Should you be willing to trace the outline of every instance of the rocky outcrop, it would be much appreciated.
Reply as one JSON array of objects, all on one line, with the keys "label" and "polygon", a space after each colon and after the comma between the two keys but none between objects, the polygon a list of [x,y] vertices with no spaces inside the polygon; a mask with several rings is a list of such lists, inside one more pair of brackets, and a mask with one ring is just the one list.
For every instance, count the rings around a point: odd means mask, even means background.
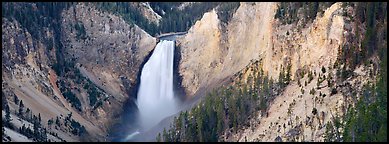
[{"label": "rocky outcrop", "polygon": [[[156,39],[151,36],[137,26],[127,24],[121,17],[98,11],[92,7],[81,4],[79,4],[63,13],[63,20],[62,27],[64,36],[63,37],[64,44],[67,49],[65,49],[66,56],[69,60],[74,59],[82,74],[111,96],[110,103],[98,110],[97,118],[97,122],[104,126],[105,129],[109,128],[110,124],[117,120],[112,118],[120,114],[126,100],[130,99],[132,102],[137,97],[132,89],[136,88],[137,77],[142,63],[146,57],[156,45]],[[78,36],[79,32],[74,25],[81,25],[85,30],[84,38]]]},{"label": "rocky outcrop", "polygon": [[[339,50],[345,41],[345,28],[350,26],[344,21],[342,3],[336,3],[325,10],[323,15],[318,16],[304,27],[297,23],[283,25],[274,17],[277,7],[277,3],[241,3],[233,17],[225,27],[220,23],[214,11],[209,12],[189,30],[188,34],[177,42],[181,49],[180,73],[183,78],[182,83],[188,94],[192,96],[209,87],[217,87],[220,81],[226,78],[236,78],[234,74],[252,66],[251,62],[259,60],[266,75],[278,80],[281,71],[286,71],[286,66],[291,65],[291,79],[296,80],[298,73],[302,70],[309,70],[319,73],[322,67],[327,68],[327,78],[329,72],[333,76],[337,72],[331,68],[338,57]],[[330,120],[331,114],[336,113],[341,114],[347,100],[342,94],[329,95],[331,88],[323,86],[318,97],[313,98],[307,91],[317,87],[317,76],[315,75],[315,80],[304,87],[305,94],[297,83],[293,81],[288,85],[283,93],[279,94],[269,107],[269,117],[262,116],[251,120],[249,126],[236,131],[227,141],[273,141],[278,136],[289,141],[297,137],[301,139],[305,137],[305,140],[322,141],[324,130],[323,125]],[[317,115],[304,112],[311,112],[313,108],[317,108],[321,114]],[[247,79],[249,73],[244,73],[242,78]],[[319,126],[308,130],[307,126]],[[299,80],[307,82],[307,77]],[[323,92],[328,96],[320,97]],[[283,123],[285,128],[281,129]]]},{"label": "rocky outcrop", "polygon": [[206,85],[207,80],[214,78],[217,73],[221,70],[220,64],[223,57],[222,52],[220,45],[220,35],[221,33],[219,24],[220,22],[217,18],[216,10],[211,12],[205,13],[201,20],[196,22],[194,26],[190,29],[187,35],[182,39],[178,39],[177,42],[181,50],[181,61],[179,67],[179,73],[183,78],[182,85],[186,88],[187,94],[192,95],[202,86]]},{"label": "rocky outcrop", "polygon": [[[65,44],[65,52],[68,60],[75,59],[75,63],[79,63],[81,71],[94,82],[121,102],[127,98],[127,94],[122,79],[127,79],[133,84],[135,84],[138,71],[137,66],[139,68],[144,59],[156,45],[156,39],[152,37],[137,26],[127,24],[124,20],[117,16],[98,11],[93,8],[80,4],[75,7],[68,10],[63,13],[63,21],[62,25]],[[86,33],[84,39],[77,36],[79,31],[75,30],[75,25],[79,24],[84,28]]]},{"label": "rocky outcrop", "polygon": [[[73,112],[73,118],[82,124],[89,131],[94,131],[95,133],[92,137],[96,140],[103,140],[97,137],[103,136],[103,130],[93,125],[90,121],[80,114],[74,111],[71,106],[58,91],[55,90],[56,86],[52,83],[50,79],[54,74],[48,64],[55,60],[55,55],[49,53],[55,53],[49,50],[48,46],[38,40],[34,39],[26,29],[21,27],[17,21],[3,18],[2,29],[3,27],[3,39],[2,43],[3,51],[2,60],[8,62],[2,64],[2,90],[6,98],[11,99],[15,97],[23,101],[25,108],[29,108],[34,115],[38,115],[39,112],[43,122],[43,126],[47,127],[46,121],[57,116],[70,114],[68,113]],[[56,129],[51,130],[59,135],[58,136],[68,141],[79,141],[78,137],[70,135],[63,131]],[[11,110],[18,110],[19,106],[17,105],[10,105]],[[49,29],[46,34],[48,39],[53,38]]]},{"label": "rocky outcrop", "polygon": [[149,20],[149,21],[154,23],[158,25],[162,18],[161,16],[152,9],[149,2],[132,2],[131,4],[138,8],[139,8],[139,9],[144,17]]},{"label": "rocky outcrop", "polygon": [[200,88],[216,86],[222,80],[231,76],[239,71],[249,64],[253,60],[263,60],[263,69],[268,75],[277,80],[281,69],[285,70],[287,65],[291,65],[292,80],[297,69],[308,69],[316,67],[326,66],[327,67],[336,61],[338,49],[342,42],[344,22],[340,12],[341,10],[340,3],[337,3],[325,11],[323,16],[318,18],[306,28],[297,28],[296,24],[285,25],[281,25],[274,17],[277,7],[277,3],[242,3],[224,29],[220,23],[214,11],[208,12],[191,28],[186,36],[176,41],[182,50],[181,54],[182,59],[179,67],[180,73],[183,78],[182,85],[186,90],[189,95],[194,95]]},{"label": "rocky outcrop", "polygon": [[[132,100],[136,97],[128,92],[135,88],[138,74],[142,63],[156,45],[156,39],[151,36],[137,26],[128,24],[120,17],[104,12],[98,11],[90,5],[88,6],[83,3],[79,3],[62,12],[60,20],[61,34],[62,52],[65,62],[75,62],[75,68],[79,69],[81,74],[88,79],[101,90],[106,99],[102,102],[101,107],[97,108],[90,106],[89,94],[77,80],[67,75],[58,75],[53,71],[52,67],[57,61],[56,53],[59,49],[55,43],[55,33],[52,28],[44,28],[43,37],[38,38],[31,36],[30,31],[19,24],[19,22],[13,19],[8,19],[3,17],[2,21],[2,62],[2,84],[3,86],[2,91],[10,102],[14,95],[24,102],[25,107],[30,109],[36,115],[41,114],[43,124],[46,128],[49,119],[67,115],[72,112],[72,118],[84,126],[89,133],[89,137],[79,137],[71,134],[70,130],[60,129],[52,129],[52,131],[58,133],[59,137],[63,138],[67,141],[78,141],[82,140],[101,141],[105,141],[109,128],[120,116],[123,106],[128,99]],[[68,88],[77,96],[81,103],[82,107],[82,112],[76,110],[62,94],[57,80],[67,81],[71,84]],[[18,109],[18,105],[10,105],[12,111]]]},{"label": "rocky outcrop", "polygon": [[[186,37],[178,40],[179,45],[182,50],[182,61],[180,67],[180,71],[183,78],[183,87],[185,87],[189,95],[195,94],[198,89],[202,87],[207,87],[216,82],[224,79],[232,75],[242,69],[253,59],[258,59],[262,52],[270,48],[271,44],[270,35],[272,31],[271,25],[275,10],[275,4],[271,3],[264,3],[252,4],[242,3],[234,14],[232,19],[226,27],[227,28],[223,30],[215,11],[206,13],[203,18],[190,29]],[[188,42],[192,39],[192,43]],[[211,23],[212,28],[209,27]]]}]

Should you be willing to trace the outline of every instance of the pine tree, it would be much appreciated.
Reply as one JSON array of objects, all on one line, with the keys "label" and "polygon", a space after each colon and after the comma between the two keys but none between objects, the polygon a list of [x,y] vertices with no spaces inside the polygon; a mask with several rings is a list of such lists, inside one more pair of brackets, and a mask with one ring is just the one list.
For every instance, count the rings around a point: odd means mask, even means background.
[{"label": "pine tree", "polygon": [[19,113],[18,114],[22,117],[23,117],[23,113],[24,105],[22,100],[20,100],[19,107]]},{"label": "pine tree", "polygon": [[51,127],[51,126],[53,123],[53,119],[51,119],[53,118],[49,119],[47,123],[49,127],[50,129]]},{"label": "pine tree", "polygon": [[55,122],[57,126],[60,126],[60,121],[57,115],[56,120],[56,122]]},{"label": "pine tree", "polygon": [[287,74],[285,76],[285,84],[288,85],[291,80],[291,64],[288,64],[287,68],[286,72],[287,70]]},{"label": "pine tree", "polygon": [[3,91],[2,92],[2,109],[6,109],[5,108],[8,103],[7,99]]},{"label": "pine tree", "polygon": [[41,116],[39,112],[38,117],[38,121],[40,125],[41,122]]},{"label": "pine tree", "polygon": [[169,140],[169,136],[167,132],[166,133],[166,129],[164,127],[163,134],[163,141],[167,142],[171,142]]},{"label": "pine tree", "polygon": [[285,77],[284,74],[285,76],[284,72],[284,68],[282,66],[281,64],[281,67],[279,75],[279,84],[282,89],[284,86],[284,79]]},{"label": "pine tree", "polygon": [[10,109],[8,105],[8,103],[6,103],[5,108],[5,121],[4,125],[8,127],[12,126],[11,125],[10,121],[11,123]]},{"label": "pine tree", "polygon": [[17,96],[16,95],[12,95],[14,96],[13,99],[14,97],[14,102],[16,105],[19,104],[19,100]]},{"label": "pine tree", "polygon": [[156,139],[157,142],[162,142],[161,139],[161,134],[159,132]]},{"label": "pine tree", "polygon": [[327,122],[326,127],[326,129],[324,139],[325,142],[333,142],[335,138],[334,133],[334,129],[332,124],[331,121]]},{"label": "pine tree", "polygon": [[33,130],[34,138],[38,141],[40,141],[40,137],[41,135],[39,130],[38,121],[35,115],[34,114],[33,125]]},{"label": "pine tree", "polygon": [[326,73],[326,70],[324,66],[323,65],[321,70],[323,74]]}]

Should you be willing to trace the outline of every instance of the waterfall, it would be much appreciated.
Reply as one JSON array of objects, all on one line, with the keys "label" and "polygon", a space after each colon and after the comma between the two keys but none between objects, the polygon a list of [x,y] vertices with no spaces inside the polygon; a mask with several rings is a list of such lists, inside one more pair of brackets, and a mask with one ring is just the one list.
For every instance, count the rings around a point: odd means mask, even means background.
[{"label": "waterfall", "polygon": [[146,63],[143,68],[141,74],[140,85],[137,98],[137,103],[139,111],[139,121],[143,129],[146,130],[158,124],[162,119],[175,113],[176,111],[176,102],[174,97],[173,86],[173,70],[174,48],[174,41],[161,40],[157,45],[153,53],[150,58]]}]

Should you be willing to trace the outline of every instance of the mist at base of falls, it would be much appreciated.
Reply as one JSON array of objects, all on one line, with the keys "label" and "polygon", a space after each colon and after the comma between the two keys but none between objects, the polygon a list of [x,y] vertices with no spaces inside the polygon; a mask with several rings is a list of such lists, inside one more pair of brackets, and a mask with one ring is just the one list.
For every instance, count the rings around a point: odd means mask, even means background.
[{"label": "mist at base of falls", "polygon": [[130,134],[126,137],[124,141],[130,140],[133,136],[140,135],[142,131],[146,131],[151,128],[157,125],[160,121],[169,116],[177,112],[177,101],[174,95],[173,86],[173,73],[174,51],[174,41],[161,40],[156,46],[153,53],[149,59],[145,64],[141,72],[140,83],[137,99],[137,104],[139,112],[138,119],[137,121],[140,127],[136,132]]}]

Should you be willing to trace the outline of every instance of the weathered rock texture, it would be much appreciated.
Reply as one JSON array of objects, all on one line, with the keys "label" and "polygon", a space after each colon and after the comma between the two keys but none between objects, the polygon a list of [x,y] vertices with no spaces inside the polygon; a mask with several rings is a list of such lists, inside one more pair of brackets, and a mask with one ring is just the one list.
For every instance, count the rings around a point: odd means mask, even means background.
[{"label": "weathered rock texture", "polygon": [[[83,76],[90,80],[102,90],[107,99],[102,102],[102,106],[95,109],[89,105],[88,93],[76,81],[64,76],[59,76],[50,68],[56,61],[56,48],[51,44],[47,43],[46,39],[54,41],[54,34],[53,30],[49,28],[45,28],[44,37],[40,38],[32,37],[29,31],[20,25],[16,20],[3,18],[2,21],[2,80],[2,90],[10,102],[14,94],[24,102],[25,107],[30,109],[36,115],[41,114],[43,125],[47,128],[47,121],[52,118],[65,116],[71,112],[73,118],[86,128],[90,135],[87,139],[94,141],[102,141],[106,140],[108,129],[115,121],[122,110],[125,101],[129,99],[132,100],[135,95],[130,95],[129,91],[135,87],[137,76],[141,65],[145,58],[156,45],[156,39],[151,36],[135,25],[129,25],[122,18],[105,12],[101,12],[90,6],[80,3],[75,6],[63,11],[61,19],[61,38],[64,60],[68,62],[73,61]],[[82,112],[75,110],[62,94],[57,83],[57,79],[71,81],[71,91],[76,94],[82,105]],[[71,131],[52,129],[52,131],[58,133],[59,136],[67,141],[81,141],[83,137],[69,135]],[[85,34],[81,37],[79,32],[75,27],[76,24],[84,28]],[[19,105],[10,105],[11,110],[17,110]]]},{"label": "weathered rock texture", "polygon": [[297,69],[309,69],[315,67],[328,66],[334,63],[336,59],[339,46],[342,44],[344,22],[340,12],[340,3],[335,4],[324,12],[324,16],[318,18],[311,24],[307,28],[299,29],[294,25],[282,25],[273,18],[277,8],[277,3],[242,3],[236,11],[226,27],[223,29],[215,11],[208,12],[191,28],[186,36],[178,40],[177,44],[181,47],[182,60],[180,63],[179,70],[183,80],[182,85],[186,90],[189,95],[193,95],[201,88],[213,86],[220,81],[231,76],[241,70],[251,62],[249,61],[262,59],[264,63],[263,68],[268,75],[277,80],[282,66],[286,71],[286,66],[290,63],[292,76],[293,78]]}]

